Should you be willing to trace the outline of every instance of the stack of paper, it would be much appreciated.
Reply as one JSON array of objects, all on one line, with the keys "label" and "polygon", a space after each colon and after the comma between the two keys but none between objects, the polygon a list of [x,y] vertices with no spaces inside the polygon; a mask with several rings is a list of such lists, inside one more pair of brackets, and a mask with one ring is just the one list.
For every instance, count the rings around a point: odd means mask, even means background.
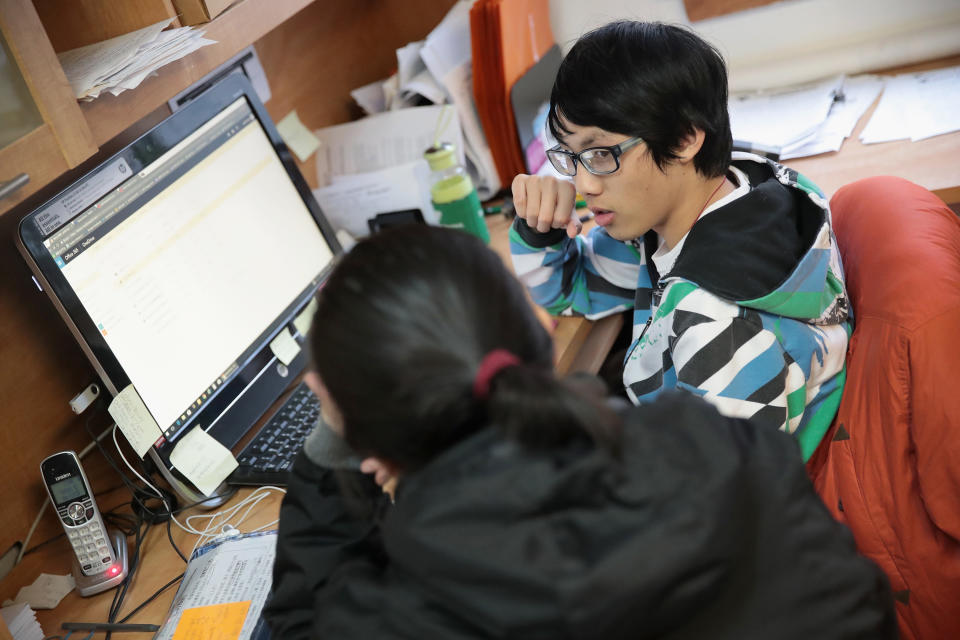
[{"label": "stack of paper", "polygon": [[[353,90],[351,94],[364,111],[371,115],[429,104],[450,104],[454,107],[462,132],[462,140],[466,166],[481,198],[485,199],[493,196],[500,189],[501,184],[488,143],[481,127],[473,94],[473,80],[469,12],[473,0],[459,0],[449,11],[439,25],[432,30],[425,40],[410,43],[397,51],[397,72],[385,81],[381,80]],[[359,168],[353,171],[370,171],[382,169],[384,165]],[[339,174],[320,177],[320,184],[326,184]],[[364,133],[371,135],[376,127],[372,127]],[[371,144],[377,143],[373,138],[368,137]],[[444,138],[448,142],[456,143],[454,139]],[[424,148],[417,151],[421,156]]]},{"label": "stack of paper", "polygon": [[762,145],[782,148],[806,138],[816,131],[826,118],[837,94],[842,86],[843,76],[839,76],[815,83],[771,91],[764,91],[733,95],[729,99],[729,111],[732,131],[734,139]]},{"label": "stack of paper", "polygon": [[174,638],[231,638],[243,640],[253,637],[262,637],[259,630],[263,626],[260,615],[271,587],[271,570],[275,555],[277,530],[273,530],[234,536],[226,535],[197,550],[192,554],[182,581],[161,629],[153,636],[157,640],[170,640]]},{"label": "stack of paper", "polygon": [[14,640],[43,640],[44,634],[33,610],[26,604],[14,604],[0,609],[0,615]]},{"label": "stack of paper", "polygon": [[60,62],[77,99],[88,101],[95,99],[105,90],[116,96],[128,89],[133,89],[157,69],[215,41],[202,38],[204,31],[188,27],[163,30],[173,19],[168,19],[137,31],[58,54]]},{"label": "stack of paper", "polygon": [[860,118],[873,102],[883,88],[883,80],[880,76],[862,75],[844,79],[843,86],[836,96],[827,117],[813,134],[783,148],[781,152],[781,160],[815,155],[839,150],[846,138],[850,136]]},{"label": "stack of paper", "polygon": [[313,192],[324,213],[337,229],[344,229],[356,238],[369,234],[367,220],[379,213],[410,209],[420,209],[428,223],[438,222],[430,200],[428,180],[430,171],[422,155],[437,137],[455,145],[462,163],[464,159],[464,144],[456,111],[450,105],[432,105],[385,112],[345,124],[333,126],[315,131],[322,144],[317,158],[318,182],[324,185]]},{"label": "stack of paper", "polygon": [[960,66],[925,72],[898,75],[888,79],[881,100],[860,137],[865,144],[908,138],[915,141],[950,132],[960,130]]},{"label": "stack of paper", "polygon": [[813,83],[766,92],[755,92],[731,96],[728,102],[733,139],[780,149],[780,160],[835,151],[839,150],[843,142],[852,132],[858,120],[876,98],[883,86],[883,80],[876,76],[866,75],[847,78],[841,75]]}]

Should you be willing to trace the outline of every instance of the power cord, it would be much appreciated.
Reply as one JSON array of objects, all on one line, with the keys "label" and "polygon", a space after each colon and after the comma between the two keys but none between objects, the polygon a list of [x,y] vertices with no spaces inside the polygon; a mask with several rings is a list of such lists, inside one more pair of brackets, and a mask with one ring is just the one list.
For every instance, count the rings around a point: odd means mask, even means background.
[{"label": "power cord", "polygon": [[[259,487],[242,501],[228,508],[214,513],[197,514],[186,517],[184,525],[175,515],[210,500],[209,496],[200,502],[179,506],[174,493],[159,488],[147,479],[151,473],[144,468],[142,473],[133,467],[124,455],[117,438],[117,424],[112,424],[98,435],[94,434],[90,424],[96,410],[84,420],[84,427],[93,441],[77,455],[82,458],[96,447],[121,479],[123,486],[131,491],[131,501],[103,514],[105,519],[128,537],[134,536],[134,549],[130,555],[128,574],[116,590],[108,612],[108,620],[101,629],[107,632],[104,640],[109,640],[114,629],[109,626],[124,623],[140,610],[182,579],[184,572],[168,582],[118,621],[119,614],[130,585],[138,568],[143,541],[152,525],[165,523],[167,536],[171,546],[186,565],[188,559],[173,540],[171,522],[187,533],[198,536],[190,555],[200,547],[221,536],[239,534],[239,526],[245,521],[256,506],[273,492],[285,493],[284,489],[272,486]],[[100,442],[108,433],[112,436],[117,454],[127,468],[145,487],[140,487],[120,468]],[[25,540],[18,558],[18,563],[24,554],[27,544],[46,508],[49,497],[42,507]],[[251,531],[261,531],[278,523],[277,519]],[[128,505],[133,513],[118,513],[117,509]],[[102,398],[97,398],[89,404],[103,408]],[[147,503],[159,500],[162,508]],[[229,494],[217,498],[229,497],[237,490],[232,487]],[[69,638],[75,628],[62,639]]]}]

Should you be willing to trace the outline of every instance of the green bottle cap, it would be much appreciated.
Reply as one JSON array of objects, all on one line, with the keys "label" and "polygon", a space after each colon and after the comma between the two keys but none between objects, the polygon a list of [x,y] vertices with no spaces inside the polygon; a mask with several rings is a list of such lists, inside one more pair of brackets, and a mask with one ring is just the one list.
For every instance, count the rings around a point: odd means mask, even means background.
[{"label": "green bottle cap", "polygon": [[457,165],[457,160],[455,152],[455,147],[450,143],[444,142],[431,147],[426,150],[423,157],[426,159],[431,170],[437,171]]}]

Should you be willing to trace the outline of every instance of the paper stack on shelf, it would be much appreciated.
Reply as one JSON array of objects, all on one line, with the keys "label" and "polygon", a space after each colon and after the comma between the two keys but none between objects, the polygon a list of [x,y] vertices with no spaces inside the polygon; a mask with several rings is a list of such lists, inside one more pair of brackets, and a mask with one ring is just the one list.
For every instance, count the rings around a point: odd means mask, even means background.
[{"label": "paper stack on shelf", "polygon": [[515,174],[527,172],[524,151],[521,146],[514,109],[511,100],[511,92],[515,84],[542,59],[555,44],[549,18],[549,0],[477,0],[470,11],[471,44],[474,64],[473,74],[474,92],[480,117],[502,184],[510,184]]},{"label": "paper stack on shelf", "polygon": [[95,99],[105,90],[116,96],[126,90],[135,88],[157,69],[215,41],[203,38],[204,31],[186,27],[163,30],[173,19],[168,19],[150,26],[101,42],[60,53],[58,58],[77,99],[87,101]]}]

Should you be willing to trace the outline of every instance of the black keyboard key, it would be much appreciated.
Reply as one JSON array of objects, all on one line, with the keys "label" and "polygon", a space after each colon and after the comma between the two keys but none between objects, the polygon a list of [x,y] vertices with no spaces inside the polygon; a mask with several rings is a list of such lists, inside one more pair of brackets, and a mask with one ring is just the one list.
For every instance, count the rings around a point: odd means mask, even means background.
[{"label": "black keyboard key", "polygon": [[264,425],[260,431],[238,456],[238,467],[227,480],[230,484],[259,485],[285,485],[287,475],[295,457],[303,445],[304,441],[316,424],[320,412],[319,401],[302,381],[287,400]]}]

